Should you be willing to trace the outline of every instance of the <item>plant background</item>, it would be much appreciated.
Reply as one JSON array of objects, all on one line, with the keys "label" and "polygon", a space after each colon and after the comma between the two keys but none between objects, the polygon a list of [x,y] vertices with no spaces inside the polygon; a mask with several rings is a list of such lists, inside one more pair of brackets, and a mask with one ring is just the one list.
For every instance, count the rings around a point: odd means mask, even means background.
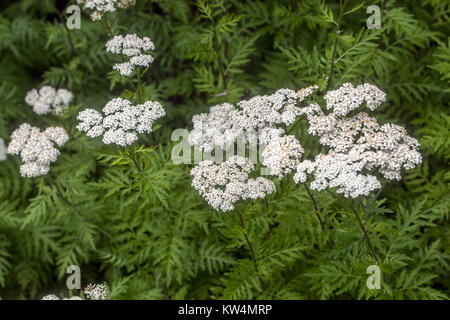
[{"label": "plant background", "polygon": [[[23,0],[0,2],[0,136],[8,143],[10,133],[24,121],[41,128],[51,125],[62,125],[72,136],[48,175],[37,179],[21,178],[19,174],[20,158],[10,156],[0,164],[0,297],[4,299],[36,299],[53,292],[65,296],[78,293],[65,290],[66,267],[73,264],[81,266],[82,282],[105,282],[113,299],[445,299],[449,296],[449,161],[450,4],[448,0],[375,1],[350,1],[348,8],[359,9],[344,16],[339,37],[334,23],[339,13],[339,1],[294,0],[238,1],[138,0],[136,7],[105,15],[101,22],[92,22],[84,11],[80,30],[66,30],[64,8],[75,1]],[[175,142],[169,140],[174,128],[192,128],[191,115],[206,111],[215,103],[240,101],[253,95],[271,93],[280,88],[298,89],[314,84],[324,90],[330,70],[333,45],[337,37],[337,49],[331,86],[333,90],[345,82],[375,84],[389,96],[377,114],[378,119],[406,126],[409,133],[419,139],[424,160],[421,166],[406,173],[402,182],[389,182],[378,195],[365,200],[367,214],[362,217],[379,257],[383,278],[381,290],[368,290],[366,268],[374,262],[346,200],[333,198],[329,193],[315,193],[327,230],[322,232],[305,189],[287,178],[281,184],[276,178],[278,192],[268,198],[268,207],[261,201],[249,202],[236,208],[244,215],[245,231],[240,225],[236,214],[214,212],[190,186],[190,165],[176,165],[170,159]],[[121,59],[103,50],[111,34],[133,33],[151,37],[155,45],[155,60],[138,89],[144,98],[160,100],[168,114],[159,130],[141,139],[137,157],[144,174],[113,150],[75,130],[76,112],[87,107],[99,108],[116,96],[135,98],[128,81],[112,71],[112,65]],[[38,116],[23,102],[26,92],[44,83],[66,88],[75,94],[75,102],[64,117]],[[382,29],[368,30],[366,7],[372,4],[382,6]],[[252,240],[265,290],[261,286],[244,240],[244,233]],[[301,141],[306,150],[317,150],[317,141],[304,137]],[[295,129],[297,136],[305,136],[306,126],[299,125]]]}]

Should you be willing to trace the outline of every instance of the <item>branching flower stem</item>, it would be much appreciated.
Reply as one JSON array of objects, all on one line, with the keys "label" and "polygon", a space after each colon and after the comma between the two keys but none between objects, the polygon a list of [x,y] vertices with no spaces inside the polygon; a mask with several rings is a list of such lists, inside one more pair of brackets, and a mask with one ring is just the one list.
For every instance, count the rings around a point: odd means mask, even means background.
[{"label": "branching flower stem", "polygon": [[[352,203],[350,203],[350,206],[351,210],[354,214],[360,228],[368,244],[368,246],[372,256],[376,262],[377,263],[379,262],[378,258],[370,240],[368,233],[358,213],[353,207]],[[330,190],[328,189],[324,189],[329,193],[337,200],[338,196]],[[365,212],[365,208],[361,201],[359,202],[364,212]]]},{"label": "branching flower stem", "polygon": [[[378,48],[381,49],[382,49],[383,32],[381,32],[378,40]],[[382,6],[381,11],[382,9],[382,15],[385,12],[386,8],[386,1],[388,0],[383,0],[382,2]]]},{"label": "branching flower stem", "polygon": [[106,15],[106,18],[105,16],[103,20],[102,18],[102,21],[106,27],[106,32],[109,37],[113,37],[114,36],[114,32],[111,26],[109,18]]},{"label": "branching flower stem", "polygon": [[240,226],[243,232],[245,240],[249,249],[254,267],[255,272],[258,278],[260,285],[264,292],[266,292],[265,286],[261,276],[259,272],[259,269],[253,247],[247,235],[247,233],[245,229],[243,217],[241,212],[237,212],[238,216],[240,220]]},{"label": "branching flower stem", "polygon": [[289,135],[291,132],[297,125],[302,119],[300,116],[299,119],[297,119],[295,123],[288,129],[286,134]]},{"label": "branching flower stem", "polygon": [[306,183],[303,183],[304,186],[314,206],[315,212],[316,215],[320,223],[323,232],[324,230],[325,232],[325,227],[320,215],[320,211],[318,207],[317,203],[314,197],[309,189],[309,188]]},{"label": "branching flower stem", "polygon": [[[354,209],[352,205],[350,205],[350,207],[355,216],[356,219],[359,225],[368,244],[368,246],[375,261],[378,264],[379,261],[375,251],[373,247],[366,229],[357,211],[357,210]],[[363,206],[362,208],[364,210],[365,210]]]},{"label": "branching flower stem", "polygon": [[131,149],[130,147],[130,152],[128,156],[132,161],[139,172],[145,177],[145,174],[143,170],[139,164],[136,158],[134,150],[134,147],[132,147]]},{"label": "branching flower stem", "polygon": [[344,0],[344,4],[342,4],[342,0],[340,2],[340,11],[337,26],[336,34],[337,36],[334,42],[333,47],[330,69],[329,75],[327,81],[326,90],[324,91],[328,91],[329,87],[330,87],[334,70],[335,59],[336,57],[337,45],[341,31],[342,20],[344,15],[345,9],[347,5],[348,1]]},{"label": "branching flower stem", "polygon": [[137,86],[134,88],[136,97],[137,103],[142,103],[143,101],[142,102],[141,89],[142,79],[148,69],[148,67],[147,67],[140,73],[138,69],[137,74]]},{"label": "branching flower stem", "polygon": [[[66,31],[67,35],[68,42],[71,52],[73,58],[76,54],[73,43],[70,31],[67,25],[62,13],[57,9],[55,8],[56,13],[61,23],[64,27]],[[65,12],[67,8],[67,7],[63,9],[63,12]]]}]

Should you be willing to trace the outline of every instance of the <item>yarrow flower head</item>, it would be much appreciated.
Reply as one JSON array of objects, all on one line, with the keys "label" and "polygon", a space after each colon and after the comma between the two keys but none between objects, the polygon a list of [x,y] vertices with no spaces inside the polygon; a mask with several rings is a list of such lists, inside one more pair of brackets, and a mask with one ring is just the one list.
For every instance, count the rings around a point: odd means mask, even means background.
[{"label": "yarrow flower head", "polygon": [[[106,286],[102,284],[89,284],[85,287],[84,291],[85,297],[86,295],[87,300],[108,300],[108,294]],[[41,298],[41,300],[61,300],[59,297],[54,294],[50,294]],[[84,300],[79,296],[72,296],[72,297],[61,299],[64,300]]]},{"label": "yarrow flower head", "polygon": [[[210,112],[193,116],[194,129],[189,133],[188,142],[203,151],[209,152],[217,147],[225,149],[237,142],[244,145],[248,142],[255,147],[259,144],[260,150],[264,150],[262,157],[264,165],[268,166],[272,174],[280,177],[293,171],[300,161],[303,151],[299,141],[293,136],[285,136],[285,127],[294,123],[297,117],[307,112],[297,105],[302,102],[317,89],[317,86],[312,86],[296,92],[290,89],[280,89],[273,94],[269,95],[256,96],[239,102],[236,106],[226,103],[210,107]],[[264,198],[266,194],[275,193],[275,186],[272,181],[262,177],[254,179],[248,179],[249,173],[254,169],[250,159],[240,156],[232,156],[226,161],[218,165],[209,160],[204,161],[191,170],[193,178],[192,185],[214,209],[224,211],[234,210],[234,203],[240,199],[257,198]]]},{"label": "yarrow flower head", "polygon": [[62,146],[68,141],[69,137],[63,128],[57,127],[50,127],[41,133],[38,128],[34,127],[27,123],[24,123],[12,133],[10,142],[8,146],[7,153],[15,155],[20,154],[23,163],[20,168],[21,175],[25,177],[35,177],[47,174],[50,169],[50,163],[55,162],[60,152],[54,145]]},{"label": "yarrow flower head", "polygon": [[25,102],[29,105],[33,107],[33,111],[37,114],[41,115],[43,114],[47,114],[51,112],[56,115],[59,115],[66,111],[69,105],[73,98],[73,94],[69,90],[65,89],[56,89],[47,85],[42,87],[38,90],[34,89],[28,92],[25,98]]},{"label": "yarrow flower head", "polygon": [[59,297],[53,294],[48,294],[50,295],[47,295],[41,298],[41,300],[60,300]]},{"label": "yarrow flower head", "polygon": [[90,16],[92,21],[97,21],[101,19],[105,13],[110,12],[116,12],[116,7],[123,8],[127,8],[135,5],[136,0],[77,0],[77,4],[83,5],[83,9],[88,9],[93,11]]},{"label": "yarrow flower head", "polygon": [[262,153],[262,164],[271,169],[271,174],[276,175],[280,178],[296,169],[296,168],[300,161],[302,155],[304,151],[298,140],[292,135],[287,136],[280,136],[272,139],[267,145]]},{"label": "yarrow flower head", "polygon": [[364,112],[348,117],[351,112],[362,106],[364,102],[371,111],[375,110],[386,98],[386,94],[372,84],[365,84],[355,87],[347,82],[341,88],[325,93],[326,108],[333,111],[327,115],[315,104],[310,105],[306,111],[310,126],[308,130],[309,133],[320,137],[320,143],[328,147],[329,151],[325,154],[319,154],[314,161],[305,160],[298,165],[294,180],[302,183],[307,180],[307,174],[313,175],[314,179],[311,183],[311,189],[320,190],[337,187],[337,192],[353,198],[363,195],[367,195],[372,191],[381,187],[381,183],[375,175],[369,173],[375,170],[385,178],[391,180],[401,180],[401,169],[412,169],[423,161],[418,149],[419,145],[417,140],[409,136],[403,127],[389,123],[380,126],[375,118]]},{"label": "yarrow flower head", "polygon": [[367,196],[372,191],[381,187],[380,183],[376,177],[370,174],[366,175],[360,173],[364,167],[364,154],[360,152],[356,147],[352,152],[346,153],[338,153],[320,154],[316,157],[314,162],[306,160],[299,164],[293,180],[297,183],[304,183],[307,179],[306,173],[313,174],[314,179],[311,183],[311,189],[319,191],[329,188],[338,188],[336,192],[344,194],[345,197],[350,197],[355,198],[361,195]]},{"label": "yarrow flower head", "polygon": [[[41,300],[61,300],[59,297],[53,294],[49,294],[41,298]],[[62,300],[84,300],[80,297],[78,296],[74,296],[67,298],[63,298]]]},{"label": "yarrow flower head", "polygon": [[77,126],[77,130],[84,131],[90,137],[94,138],[103,135],[103,143],[108,144],[116,144],[120,146],[126,146],[130,145],[138,139],[137,133],[151,133],[153,129],[153,122],[159,118],[165,116],[165,111],[161,104],[155,101],[148,101],[143,104],[134,106],[128,99],[116,98],[107,103],[103,109],[104,115],[93,109],[87,109],[79,113],[77,118],[80,122]]},{"label": "yarrow flower head", "polygon": [[351,83],[344,83],[339,89],[327,92],[324,97],[326,101],[326,109],[332,109],[334,114],[338,116],[344,116],[360,106],[365,102],[367,103],[367,107],[372,111],[373,111],[386,100],[386,94],[375,86],[370,84],[366,84],[360,85],[355,88]]},{"label": "yarrow flower head", "polygon": [[90,300],[106,300],[108,299],[108,295],[106,286],[103,284],[90,284],[84,289],[84,293],[86,297]]},{"label": "yarrow flower head", "polygon": [[191,176],[193,176],[192,185],[205,199],[208,204],[212,206],[215,210],[230,211],[234,209],[234,204],[239,200],[263,198],[267,195],[275,192],[275,186],[273,182],[265,178],[261,177],[254,179],[248,177],[250,172],[254,169],[254,165],[246,158],[238,156],[232,156],[226,161],[220,164],[215,164],[210,160],[206,160],[201,162],[191,170]]},{"label": "yarrow flower head", "polygon": [[306,97],[310,96],[314,91],[318,89],[318,87],[317,85],[313,85],[305,88],[300,89],[297,93],[299,100],[299,101],[303,101]]},{"label": "yarrow flower head", "polygon": [[227,103],[210,107],[209,113],[203,113],[198,115],[194,115],[192,119],[194,127],[188,138],[189,144],[197,147],[201,150],[208,152],[217,147],[225,148],[233,144],[238,138],[249,142],[255,145],[258,143],[264,145],[270,142],[272,138],[277,137],[284,134],[284,129],[278,126],[290,125],[295,122],[296,117],[303,114],[306,110],[297,106],[302,101],[316,90],[318,86],[312,86],[296,92],[290,89],[280,89],[271,95],[255,96],[248,100],[244,100],[237,103],[236,107],[231,104]]},{"label": "yarrow flower head", "polygon": [[194,115],[192,119],[194,127],[190,133],[188,139],[189,143],[196,146],[201,150],[208,152],[213,150],[217,146],[225,148],[234,142],[237,137],[242,133],[241,129],[229,119],[234,119],[239,116],[239,112],[232,104],[224,103],[224,104],[212,106],[209,113],[202,113],[198,115]]},{"label": "yarrow flower head", "polygon": [[265,95],[252,97],[251,99],[238,102],[237,104],[243,112],[239,120],[245,129],[261,129],[267,127],[272,127],[281,124],[289,125],[293,123],[300,110],[296,105],[299,101],[299,97],[295,91],[290,89],[280,89],[271,95]]},{"label": "yarrow flower head", "polygon": [[1,137],[0,140],[0,161],[2,161],[6,160],[7,156],[6,151],[7,151],[4,140]]},{"label": "yarrow flower head", "polygon": [[106,51],[117,54],[121,54],[130,57],[129,61],[115,64],[112,69],[118,70],[121,75],[130,76],[137,66],[148,67],[153,61],[153,56],[147,53],[149,51],[155,49],[154,45],[150,38],[146,37],[141,38],[134,34],[128,34],[124,36],[119,35],[108,41],[106,45]]},{"label": "yarrow flower head", "polygon": [[[249,138],[250,144],[258,143],[263,146],[262,158],[263,164],[269,168],[272,173],[280,178],[296,169],[294,179],[297,184],[307,182],[308,176],[312,174],[311,189],[322,190],[329,188],[337,188],[337,192],[352,198],[367,194],[382,187],[378,175],[391,180],[401,180],[401,170],[413,168],[422,162],[422,158],[418,150],[419,144],[417,140],[409,136],[403,127],[392,124],[379,125],[376,119],[363,112],[356,113],[355,110],[365,107],[371,111],[376,110],[386,99],[386,94],[374,85],[366,83],[356,86],[346,82],[341,88],[325,93],[325,113],[317,103],[313,102],[305,106],[305,99],[316,90],[318,86],[311,86],[295,92],[289,89],[281,89],[271,95],[259,96],[239,102],[236,107],[226,104],[211,107],[209,113],[193,116],[194,128],[189,137],[189,143],[209,152],[216,146],[230,145],[246,130],[256,129],[260,131],[258,138]],[[296,137],[286,135],[285,127],[294,123],[298,116],[306,116],[309,123],[308,133],[319,137],[319,143],[327,147],[327,152],[316,156],[314,160],[301,160],[304,151]],[[192,184],[204,196],[208,203],[216,207],[224,206],[232,211],[232,203],[223,200],[223,196],[229,196],[222,189],[205,191],[198,182]],[[211,161],[203,163],[202,167],[211,168],[215,168]],[[203,171],[199,166],[191,172]]]}]

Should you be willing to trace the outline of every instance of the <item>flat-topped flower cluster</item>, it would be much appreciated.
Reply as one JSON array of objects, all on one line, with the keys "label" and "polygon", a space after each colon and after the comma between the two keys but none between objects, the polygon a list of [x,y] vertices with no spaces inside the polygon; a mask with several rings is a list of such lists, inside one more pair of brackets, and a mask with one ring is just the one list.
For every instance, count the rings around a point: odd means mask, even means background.
[{"label": "flat-topped flower cluster", "polygon": [[61,88],[60,89],[56,89],[50,86],[46,85],[40,88],[39,90],[33,89],[27,93],[25,98],[25,102],[32,107],[34,112],[39,115],[47,114],[51,112],[56,115],[62,114],[68,107],[73,98],[73,94],[69,90]]},{"label": "flat-topped flower cluster", "polygon": [[117,8],[127,8],[135,5],[137,0],[77,0],[77,4],[83,5],[83,9],[88,9],[93,11],[90,16],[92,21],[97,21],[101,19],[105,13],[111,12],[115,12]]},{"label": "flat-topped flower cluster", "polygon": [[203,113],[198,115],[194,115],[192,120],[194,127],[189,136],[189,143],[195,146],[201,150],[210,151],[219,146],[225,148],[233,143],[245,131],[258,131],[260,134],[258,138],[260,143],[267,143],[273,137],[282,135],[283,130],[279,128],[282,125],[289,125],[293,123],[298,115],[302,115],[303,110],[296,105],[313,92],[317,87],[313,86],[302,90],[301,96],[291,89],[280,89],[271,95],[255,96],[248,100],[238,102],[236,107],[228,103],[212,106],[209,113]]},{"label": "flat-topped flower cluster", "polygon": [[134,105],[128,100],[120,98],[115,98],[108,102],[103,109],[103,114],[93,109],[86,109],[78,114],[77,118],[80,122],[77,126],[77,130],[84,131],[90,137],[95,138],[103,135],[102,141],[106,144],[115,144],[123,147],[130,145],[138,139],[138,133],[151,133],[153,129],[153,122],[165,115],[165,111],[159,102],[153,101],[148,101],[143,104]]},{"label": "flat-topped flower cluster", "polygon": [[240,200],[251,199],[264,198],[266,194],[270,194],[275,192],[275,186],[273,182],[263,177],[258,177],[255,179],[249,178],[249,173],[254,169],[254,165],[246,158],[238,156],[233,156],[221,164],[215,164],[210,160],[206,160],[201,162],[191,170],[191,175],[193,176],[192,185],[205,199],[207,203],[217,210],[226,211],[233,210],[235,202]]},{"label": "flat-topped flower cluster", "polygon": [[[108,300],[108,294],[106,286],[103,284],[89,284],[85,287],[84,291],[84,295],[85,293],[86,300]],[[61,300],[59,297],[54,294],[50,294],[45,296],[40,300]],[[61,299],[64,300],[85,300],[78,296],[71,296],[73,297]]]},{"label": "flat-topped flower cluster", "polygon": [[39,128],[33,127],[29,123],[24,123],[11,134],[11,140],[8,146],[7,151],[9,154],[16,155],[20,154],[23,163],[20,168],[21,175],[25,177],[35,177],[47,174],[50,169],[50,164],[55,162],[60,153],[55,144],[61,147],[68,141],[69,137],[63,128],[59,127],[50,127],[41,132]]},{"label": "flat-topped flower cluster", "polygon": [[[295,169],[303,153],[303,149],[298,140],[293,136],[286,135],[286,126],[294,124],[296,117],[305,112],[297,105],[318,88],[313,86],[304,89],[298,93],[290,89],[281,89],[271,95],[255,96],[248,100],[240,101],[236,107],[228,103],[212,106],[210,112],[193,116],[194,128],[189,135],[188,140],[190,144],[206,152],[210,152],[217,147],[225,149],[235,143],[238,138],[253,144],[267,145],[263,154],[263,163],[270,168],[272,174],[281,177]],[[248,176],[254,169],[254,165],[248,158],[240,156],[233,156],[218,166],[208,159],[192,169],[190,174],[194,176],[192,185],[206,200],[214,209],[224,211],[234,210],[234,203],[239,200],[263,198],[267,195],[275,192],[275,184],[269,179],[262,177],[246,180]],[[239,171],[236,171],[236,163],[240,163]],[[214,182],[221,181],[218,188]],[[220,172],[219,178],[215,172]],[[230,165],[234,170],[229,170]]]},{"label": "flat-topped flower cluster", "polygon": [[[302,89],[297,92],[289,89],[281,89],[271,95],[256,96],[233,105],[226,103],[211,107],[210,112],[193,116],[194,127],[188,138],[189,143],[204,151],[208,152],[218,147],[224,149],[235,144],[237,138],[242,138],[245,130],[258,130],[259,134],[257,138],[243,137],[253,144],[258,143],[261,147],[262,163],[270,169],[270,173],[280,178],[294,171],[293,179],[297,183],[310,183],[311,189],[320,191],[329,188],[336,188],[336,192],[352,198],[368,194],[373,190],[381,188],[380,177],[391,180],[400,180],[402,169],[411,169],[421,163],[422,159],[418,150],[419,144],[417,140],[409,136],[403,127],[389,123],[381,125],[365,112],[357,112],[357,109],[365,107],[374,112],[386,99],[386,94],[374,85],[366,83],[355,87],[351,83],[346,83],[336,90],[329,91],[324,95],[325,105],[324,111],[317,102],[307,98],[315,92],[318,86],[312,86]],[[287,134],[287,127],[298,121],[300,116],[305,116],[309,123],[308,133],[319,137],[320,143],[326,151],[317,155],[314,159],[301,159],[305,151],[295,136]],[[204,187],[206,182],[196,177],[207,168],[218,169],[210,160],[191,170],[194,176],[193,185],[213,208],[225,211],[234,209],[228,204],[221,206],[223,191]],[[221,182],[226,178],[229,184],[234,181],[236,174],[222,169]],[[250,172],[246,166],[246,175]],[[246,199],[245,195],[239,199]]]},{"label": "flat-topped flower cluster", "polygon": [[149,37],[140,38],[135,34],[128,34],[124,36],[120,35],[114,37],[106,43],[106,51],[117,54],[121,54],[131,58],[127,61],[122,63],[118,63],[113,66],[113,70],[118,70],[121,75],[126,76],[130,76],[137,66],[148,67],[153,61],[153,56],[147,53],[148,51],[156,49],[155,48],[154,44]]},{"label": "flat-topped flower cluster", "polygon": [[[104,144],[115,144],[124,147],[131,145],[138,139],[138,134],[143,133],[151,133],[153,130],[153,122],[166,114],[164,109],[160,103],[155,101],[147,101],[142,104],[132,105],[131,101],[119,97],[111,100],[103,107],[103,114],[93,109],[88,108],[78,114],[77,118],[80,122],[77,126],[78,130],[86,132],[88,136],[93,138],[101,136]],[[153,56],[143,53],[150,50],[154,50],[154,44],[149,37],[140,38],[135,34],[128,34],[124,36],[119,35],[108,41],[106,45],[106,51],[131,57],[129,61],[124,63],[116,64],[113,68],[118,70],[123,75],[130,76],[137,65],[147,67],[153,60]]]},{"label": "flat-topped flower cluster", "polygon": [[347,197],[355,198],[361,195],[367,195],[372,191],[381,187],[381,183],[375,174],[379,174],[386,179],[393,180],[401,180],[401,169],[411,169],[422,162],[422,157],[418,150],[420,142],[409,136],[403,127],[388,123],[380,126],[376,119],[362,111],[350,117],[351,113],[365,104],[369,110],[374,111],[386,100],[386,94],[373,85],[366,84],[355,87],[347,82],[341,88],[325,93],[326,109],[333,111],[327,115],[320,108],[315,108],[315,112],[308,115],[309,126],[308,133],[319,136],[321,144],[328,147],[328,152],[317,155],[314,161],[306,160],[299,164],[294,180],[302,183],[307,181],[307,174],[312,175],[311,188],[318,191],[328,188],[337,188],[337,193],[342,193]]}]

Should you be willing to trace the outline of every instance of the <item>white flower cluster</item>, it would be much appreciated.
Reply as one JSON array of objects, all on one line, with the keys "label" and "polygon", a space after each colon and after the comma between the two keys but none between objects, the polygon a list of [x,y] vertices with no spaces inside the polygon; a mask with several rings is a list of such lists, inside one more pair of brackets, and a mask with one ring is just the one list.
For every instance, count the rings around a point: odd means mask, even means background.
[{"label": "white flower cluster", "polygon": [[203,150],[207,152],[212,151],[217,146],[224,148],[233,143],[237,137],[241,134],[241,128],[236,126],[230,119],[236,119],[239,115],[239,111],[235,109],[233,105],[225,102],[224,104],[212,106],[209,113],[202,113],[198,115],[194,115],[192,119],[194,126],[188,138],[188,142],[192,145],[198,146],[199,150]]},{"label": "white flower cluster", "polygon": [[[87,299],[90,300],[108,300],[108,295],[106,286],[102,284],[89,284],[84,288],[84,293]],[[54,294],[50,294],[45,296],[40,300],[61,300],[59,297]],[[77,296],[71,296],[73,297],[61,299],[64,300],[83,300],[81,297]]]},{"label": "white flower cluster", "polygon": [[[236,107],[227,103],[211,107],[209,114],[201,114],[193,117],[194,128],[189,137],[189,143],[209,152],[216,146],[223,147],[233,143],[245,130],[259,130],[259,139],[247,139],[253,143],[257,142],[265,147],[262,153],[263,164],[269,168],[272,174],[280,178],[296,169],[294,179],[296,183],[307,182],[307,175],[312,175],[311,189],[320,190],[335,188],[346,197],[354,198],[380,188],[381,184],[375,173],[381,174],[383,178],[401,180],[401,170],[413,168],[422,162],[417,140],[409,136],[403,127],[392,124],[379,125],[376,119],[364,112],[352,113],[363,105],[373,112],[386,100],[386,94],[374,85],[366,83],[355,87],[349,83],[345,83],[341,88],[325,93],[326,109],[331,111],[326,115],[317,103],[311,103],[305,107],[300,107],[299,103],[316,90],[317,85],[302,89],[297,92],[287,89],[280,89],[275,94],[255,97],[238,103]],[[227,164],[218,166],[207,160],[191,171],[194,176],[193,185],[215,209],[232,210],[234,201],[247,198],[238,174],[230,173],[231,179],[220,180],[222,184],[218,184],[215,172]],[[326,153],[317,155],[313,161],[308,160],[300,161],[304,151],[298,140],[293,136],[286,135],[285,130],[279,126],[293,124],[297,117],[302,115],[306,116],[309,123],[308,133],[319,136],[320,143],[328,148]],[[237,194],[227,191],[229,183],[234,190],[240,190]],[[244,168],[244,176],[248,177],[249,169]],[[242,189],[239,189],[230,183],[235,181]],[[224,187],[217,190],[216,185]]]},{"label": "white flower cluster", "polygon": [[326,109],[333,109],[333,113],[337,116],[344,116],[360,106],[365,102],[370,110],[373,111],[382,103],[386,100],[386,94],[375,86],[367,83],[360,85],[355,88],[351,83],[346,83],[336,90],[327,92],[324,97],[326,101]]},{"label": "white flower cluster", "polygon": [[137,66],[148,67],[153,61],[153,56],[145,53],[146,52],[155,49],[154,45],[150,38],[146,37],[141,38],[134,34],[128,34],[124,36],[119,35],[108,41],[106,45],[106,51],[131,57],[128,62],[118,63],[113,66],[113,69],[118,70],[121,75],[130,76]]},{"label": "white flower cluster", "polygon": [[201,150],[212,151],[216,145],[225,148],[235,142],[237,137],[243,137],[244,131],[249,132],[254,132],[258,131],[259,135],[256,139],[253,135],[245,138],[255,144],[259,139],[259,143],[263,145],[269,142],[273,137],[277,137],[283,134],[284,130],[276,126],[282,125],[290,125],[295,122],[296,117],[303,114],[306,111],[296,105],[302,101],[308,96],[313,93],[317,86],[312,86],[296,92],[290,89],[281,89],[270,95],[255,96],[248,100],[238,102],[236,107],[228,103],[217,105],[210,107],[210,112],[196,115],[192,119],[194,127],[189,136],[188,140],[191,145],[194,145]]},{"label": "white flower cluster", "polygon": [[138,139],[137,133],[148,133],[152,132],[153,122],[165,115],[165,111],[161,104],[155,101],[148,101],[143,104],[133,106],[129,100],[119,98],[115,98],[107,103],[103,109],[104,116],[99,112],[93,109],[87,109],[79,113],[77,118],[80,122],[77,126],[78,130],[86,132],[88,136],[93,138],[103,135],[103,143],[108,144],[116,144],[122,146],[126,146],[130,145]]},{"label": "white flower cluster", "polygon": [[345,117],[351,112],[361,106],[365,101],[368,108],[373,111],[385,100],[386,95],[374,85],[366,84],[355,87],[347,83],[337,90],[328,92],[325,96],[326,108],[333,111],[326,116],[315,103],[304,109],[310,125],[308,133],[319,136],[321,144],[329,147],[328,154],[319,154],[313,162],[306,160],[299,164],[294,179],[298,183],[307,181],[307,174],[312,174],[314,179],[311,183],[311,189],[320,190],[337,187],[337,192],[353,198],[363,195],[368,195],[371,191],[382,187],[377,177],[367,173],[375,169],[385,178],[401,180],[401,169],[410,169],[421,163],[422,159],[418,150],[419,144],[417,140],[409,136],[403,127],[389,123],[381,126],[374,117],[370,117],[367,113],[361,112],[351,117]]},{"label": "white flower cluster", "polygon": [[34,89],[30,91],[26,94],[25,101],[28,105],[32,106],[35,113],[40,115],[47,114],[51,112],[56,115],[62,114],[68,107],[73,98],[73,94],[69,90],[65,89],[56,89],[47,85],[42,87],[38,90]]},{"label": "white flower cluster", "polygon": [[247,100],[241,101],[237,104],[242,110],[242,116],[240,120],[244,129],[252,129],[270,127],[283,123],[290,126],[295,120],[297,107],[294,105],[297,103],[298,97],[297,93],[293,90],[287,89],[281,89],[270,95],[255,96]]},{"label": "white flower cluster", "polygon": [[[61,300],[59,297],[53,294],[49,294],[41,298],[41,300]],[[73,296],[69,298],[63,298],[62,300],[84,300],[81,297],[77,296]]]},{"label": "white flower cluster", "polygon": [[110,12],[116,12],[116,7],[123,8],[127,8],[135,5],[136,0],[77,0],[77,4],[83,5],[83,9],[88,9],[93,11],[90,16],[92,21],[97,21],[101,19],[105,13]]},{"label": "white flower cluster", "polygon": [[69,138],[64,129],[59,127],[50,127],[41,133],[38,128],[34,127],[27,123],[24,123],[12,133],[10,142],[8,146],[7,153],[15,155],[20,154],[23,163],[20,168],[21,175],[25,177],[35,177],[47,174],[50,169],[50,164],[55,161],[60,153],[54,144],[61,146],[65,144]]},{"label": "white flower cluster", "polygon": [[226,161],[218,165],[209,160],[202,161],[195,167],[191,171],[191,175],[193,176],[192,185],[205,199],[215,210],[229,211],[234,209],[234,204],[239,200],[263,198],[268,194],[275,193],[275,186],[273,182],[265,178],[261,177],[254,179],[249,179],[248,175],[254,169],[254,165],[246,158],[238,156],[232,156]]},{"label": "white flower cluster", "polygon": [[318,87],[317,85],[313,85],[305,88],[300,89],[297,93],[299,100],[299,101],[303,101],[304,99],[310,95],[316,90],[318,89]]},{"label": "white flower cluster", "polygon": [[90,284],[84,289],[84,293],[89,300],[106,300],[108,299],[108,295],[106,286],[103,284]]},{"label": "white flower cluster", "polygon": [[[200,150],[209,152],[218,147],[225,149],[237,141],[248,142],[254,146],[260,145],[260,150],[264,150],[262,155],[264,165],[268,166],[272,174],[280,177],[293,171],[298,164],[303,153],[303,149],[295,136],[285,136],[285,126],[293,124],[298,116],[306,112],[313,113],[314,109],[309,111],[304,108],[300,108],[298,104],[315,91],[318,86],[312,86],[296,92],[290,89],[281,89],[270,95],[255,96],[248,100],[241,101],[235,106],[228,103],[212,106],[209,112],[193,116],[194,127],[188,137],[189,144],[195,146]],[[272,181],[262,177],[254,179],[248,179],[248,175],[253,169],[253,165],[248,158],[233,156],[225,162],[217,166],[211,161],[203,161],[196,167],[192,169],[191,173],[194,177],[192,184],[213,208],[224,211],[233,210],[235,202],[241,199],[256,198],[264,198],[266,194],[275,192],[275,186]],[[239,168],[236,167],[236,163],[240,163]]]},{"label": "white flower cluster", "polygon": [[6,160],[7,156],[6,151],[7,151],[4,140],[1,137],[0,140],[0,161],[2,161]]},{"label": "white flower cluster", "polygon": [[272,175],[276,175],[280,178],[294,170],[300,162],[301,157],[304,151],[298,140],[292,135],[287,136],[274,137],[267,145],[262,153],[262,163],[270,169]]},{"label": "white flower cluster", "polygon": [[364,154],[360,152],[359,148],[354,148],[350,153],[338,153],[320,154],[316,157],[314,162],[305,160],[298,165],[296,174],[293,176],[296,183],[305,182],[307,178],[306,173],[313,174],[314,178],[310,185],[311,189],[319,191],[329,188],[337,187],[337,193],[343,193],[345,197],[350,197],[355,198],[361,195],[369,195],[370,192],[381,187],[380,183],[376,177],[371,175],[364,175],[360,173],[364,168]]}]

